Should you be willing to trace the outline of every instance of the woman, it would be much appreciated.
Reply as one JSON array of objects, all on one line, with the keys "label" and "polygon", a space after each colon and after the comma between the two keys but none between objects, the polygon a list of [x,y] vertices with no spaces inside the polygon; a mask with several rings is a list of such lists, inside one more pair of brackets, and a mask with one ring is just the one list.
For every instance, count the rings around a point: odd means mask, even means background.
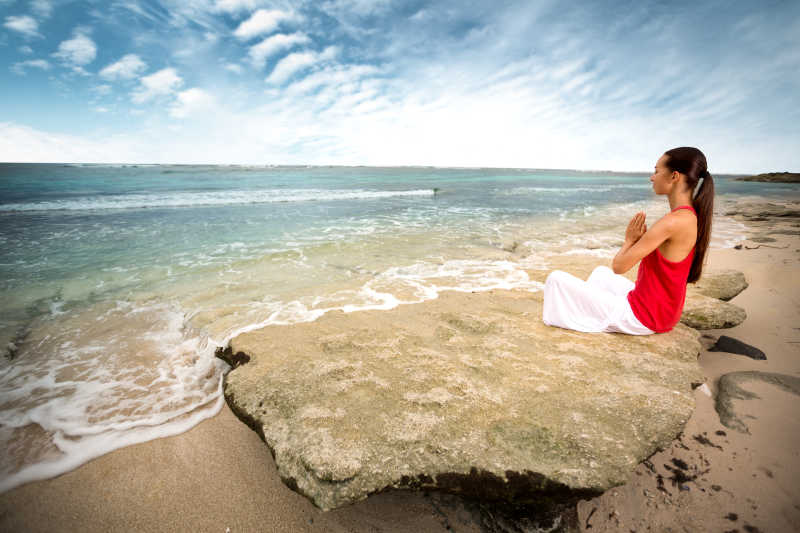
[{"label": "woman", "polygon": [[[605,266],[598,266],[585,282],[563,271],[553,271],[545,281],[543,319],[545,324],[586,332],[620,332],[637,336],[670,331],[681,318],[687,284],[697,281],[700,277],[711,231],[714,191],[713,179],[708,172],[706,158],[699,149],[691,147],[681,147],[667,151],[658,161],[650,180],[656,194],[667,196],[671,210],[648,230],[643,212],[637,213],[630,222],[625,233],[625,242],[613,260],[613,271]],[[636,284],[621,275],[631,269],[641,259]]]}]

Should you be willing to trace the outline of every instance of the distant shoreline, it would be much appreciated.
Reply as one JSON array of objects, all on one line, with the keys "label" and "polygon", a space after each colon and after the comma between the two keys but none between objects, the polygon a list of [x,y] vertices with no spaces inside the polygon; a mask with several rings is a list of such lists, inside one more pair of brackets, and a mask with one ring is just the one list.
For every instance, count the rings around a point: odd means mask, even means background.
[{"label": "distant shoreline", "polygon": [[774,172],[772,173],[764,173],[756,175],[736,178],[737,181],[750,181],[759,182],[782,183],[800,183],[800,173],[780,172]]}]

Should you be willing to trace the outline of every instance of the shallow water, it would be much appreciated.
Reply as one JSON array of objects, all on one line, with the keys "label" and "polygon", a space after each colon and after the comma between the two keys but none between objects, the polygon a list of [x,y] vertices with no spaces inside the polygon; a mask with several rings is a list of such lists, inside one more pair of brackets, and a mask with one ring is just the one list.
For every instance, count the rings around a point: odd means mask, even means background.
[{"label": "shallow water", "polygon": [[[0,441],[7,452],[0,463],[0,492],[30,480],[51,477],[118,447],[184,431],[219,411],[222,405],[221,378],[226,365],[212,354],[239,333],[268,325],[313,320],[330,310],[387,309],[436,297],[442,290],[541,289],[526,271],[550,268],[550,258],[570,252],[610,258],[622,242],[625,225],[635,211],[646,210],[650,222],[667,212],[665,200],[654,197],[646,175],[502,169],[151,166],[139,167],[31,165],[0,164],[0,341],[8,354],[0,360]],[[753,194],[782,197],[791,186],[736,182],[717,178],[718,203]],[[712,246],[730,246],[741,239],[743,227],[729,218],[716,218]]]}]

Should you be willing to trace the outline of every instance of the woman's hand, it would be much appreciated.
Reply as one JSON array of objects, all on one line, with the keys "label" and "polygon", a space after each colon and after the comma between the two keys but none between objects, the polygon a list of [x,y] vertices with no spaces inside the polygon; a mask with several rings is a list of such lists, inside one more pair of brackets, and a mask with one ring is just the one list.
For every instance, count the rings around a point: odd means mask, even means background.
[{"label": "woman's hand", "polygon": [[646,214],[643,212],[637,212],[631,220],[626,230],[625,239],[625,243],[631,245],[635,244],[642,236],[647,231],[647,227],[645,221]]}]

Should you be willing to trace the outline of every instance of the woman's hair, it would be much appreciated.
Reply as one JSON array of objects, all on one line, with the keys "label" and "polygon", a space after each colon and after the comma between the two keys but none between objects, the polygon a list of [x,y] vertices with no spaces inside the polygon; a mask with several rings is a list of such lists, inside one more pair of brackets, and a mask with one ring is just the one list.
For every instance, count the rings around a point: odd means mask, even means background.
[{"label": "woman's hair", "polygon": [[[687,282],[693,283],[700,279],[704,260],[710,239],[712,223],[714,195],[714,182],[707,169],[707,163],[705,155],[698,149],[693,147],[680,147],[669,150],[664,154],[668,156],[666,166],[673,171],[677,171],[686,176],[686,183],[693,194],[692,206],[695,210],[698,220],[698,225],[695,255],[690,270]],[[698,189],[697,186],[702,179]]]}]

